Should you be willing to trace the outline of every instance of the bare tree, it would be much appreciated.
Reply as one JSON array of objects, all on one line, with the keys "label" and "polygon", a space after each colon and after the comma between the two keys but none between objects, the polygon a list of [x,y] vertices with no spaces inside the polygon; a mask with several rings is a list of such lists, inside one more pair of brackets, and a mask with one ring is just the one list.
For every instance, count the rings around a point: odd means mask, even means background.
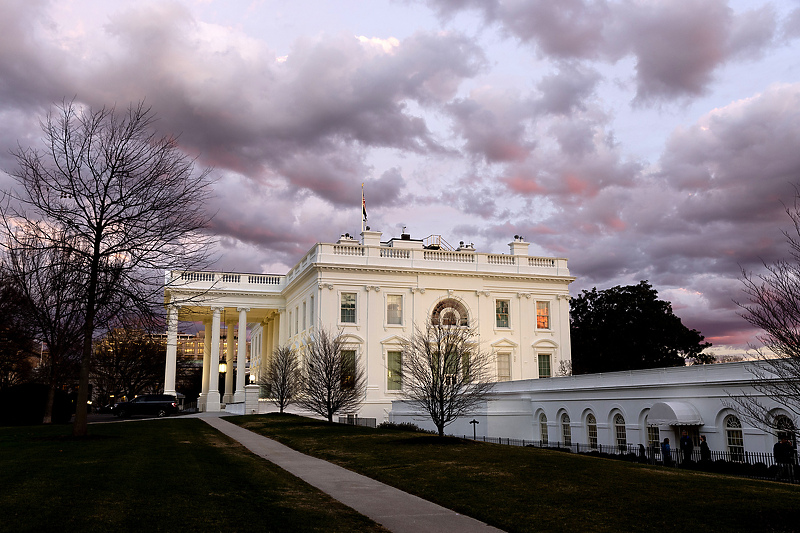
[{"label": "bare tree", "polygon": [[[209,170],[195,172],[193,160],[180,152],[175,137],[157,135],[154,129],[155,114],[142,103],[131,105],[125,112],[110,108],[95,110],[65,101],[41,123],[46,149],[20,148],[14,153],[19,168],[13,173],[19,188],[7,194],[7,201],[2,213],[8,238],[17,239],[20,232],[33,228],[44,237],[42,249],[63,247],[62,236],[67,236],[74,258],[72,275],[86,288],[81,329],[81,365],[77,406],[86,405],[95,331],[110,317],[137,312],[144,316],[152,316],[163,298],[163,270],[200,268],[206,263],[209,239],[201,233],[209,221],[204,209],[210,194]],[[86,411],[80,407],[76,412],[73,435],[82,436],[87,434]]]},{"label": "bare tree", "polygon": [[786,210],[794,226],[794,232],[784,231],[789,247],[790,259],[764,265],[764,273],[756,275],[743,270],[742,279],[748,302],[737,302],[742,309],[742,316],[751,324],[764,332],[758,338],[766,349],[754,349],[758,362],[748,368],[754,377],[751,383],[758,394],[731,394],[730,406],[752,424],[776,435],[788,430],[786,417],[777,415],[761,398],[768,398],[783,406],[792,414],[791,429],[797,428],[800,415],[800,196],[796,196],[794,205]]},{"label": "bare tree", "polygon": [[494,356],[479,349],[479,336],[476,329],[466,326],[442,323],[434,324],[429,321],[424,331],[417,327],[412,338],[407,339],[402,354],[401,369],[402,391],[409,404],[417,407],[428,413],[440,436],[444,436],[444,428],[458,418],[468,415],[484,402],[493,387],[492,383]]},{"label": "bare tree", "polygon": [[40,353],[35,342],[34,331],[24,316],[24,296],[16,288],[3,268],[0,272],[0,391],[8,387],[31,381],[34,377],[33,364],[34,357]]},{"label": "bare tree", "polygon": [[14,237],[7,239],[4,272],[7,280],[21,296],[19,313],[37,337],[47,348],[47,357],[40,362],[38,378],[48,386],[48,396],[42,423],[51,424],[55,390],[76,380],[76,363],[79,359],[84,316],[85,286],[82,279],[74,274],[74,263],[81,260],[81,256],[72,250],[79,244],[65,234],[45,233],[40,224],[32,223],[20,227]]},{"label": "bare tree", "polygon": [[111,396],[132,398],[139,394],[158,392],[163,385],[164,365],[166,354],[166,345],[161,340],[134,326],[121,324],[120,327],[109,330],[103,338],[96,344],[91,375],[95,388],[95,393],[102,402],[108,402]]},{"label": "bare tree", "polygon": [[325,417],[331,422],[335,414],[342,412],[355,411],[364,400],[366,389],[366,377],[364,369],[356,359],[356,352],[345,348],[342,334],[333,335],[325,329],[318,329],[314,334],[307,346],[302,381],[302,390],[297,402],[299,406]]},{"label": "bare tree", "polygon": [[287,406],[296,400],[301,386],[300,364],[295,350],[288,346],[282,346],[275,349],[266,367],[264,376],[257,383],[266,390],[268,399],[279,408],[279,412],[283,414]]}]

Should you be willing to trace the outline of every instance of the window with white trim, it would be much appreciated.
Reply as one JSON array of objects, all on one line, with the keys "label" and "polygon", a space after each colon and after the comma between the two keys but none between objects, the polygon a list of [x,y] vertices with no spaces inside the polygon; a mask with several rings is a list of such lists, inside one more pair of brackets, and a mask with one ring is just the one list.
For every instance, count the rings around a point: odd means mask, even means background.
[{"label": "window with white trim", "polygon": [[341,293],[340,310],[340,323],[356,323],[356,293]]},{"label": "window with white trim", "polygon": [[565,446],[571,446],[571,433],[570,418],[567,413],[563,413],[561,417],[562,435],[563,441]]},{"label": "window with white trim", "polygon": [[623,416],[619,412],[614,417],[613,421],[615,430],[615,438],[617,447],[621,450],[627,449],[627,438],[625,424],[625,420]]},{"label": "window with white trim", "polygon": [[403,295],[387,295],[387,307],[386,316],[387,324],[394,325],[402,325],[402,313]]},{"label": "window with white trim", "polygon": [[307,317],[307,305],[306,301],[303,301],[302,306],[302,328],[304,331],[307,327],[307,321],[306,323]]},{"label": "window with white trim", "polygon": [[314,327],[315,317],[314,296],[310,296],[310,310],[309,323],[312,328]]},{"label": "window with white trim", "polygon": [[540,416],[540,439],[543,444],[548,444],[548,434],[547,417],[543,412]]},{"label": "window with white trim", "polygon": [[536,301],[536,310],[537,314],[536,319],[537,320],[536,325],[537,329],[551,329],[550,318],[550,301]]},{"label": "window with white trim", "polygon": [[510,326],[509,312],[510,302],[509,300],[501,299],[497,299],[496,302],[496,328],[509,328]]},{"label": "window with white trim", "polygon": [[387,390],[394,391],[398,391],[402,389],[401,369],[402,367],[402,351],[387,351]]},{"label": "window with white trim", "polygon": [[343,388],[348,389],[352,389],[355,385],[356,361],[356,350],[341,350],[341,383]]},{"label": "window with white trim", "polygon": [[550,378],[551,376],[550,354],[539,354],[538,356],[539,378]]},{"label": "window with white trim", "polygon": [[287,325],[288,327],[288,333],[290,337],[292,334],[292,311],[289,311],[289,320]]},{"label": "window with white trim", "polygon": [[724,424],[728,451],[731,455],[731,461],[743,461],[744,455],[744,447],[742,427],[740,420],[735,415],[730,415],[726,417]]},{"label": "window with white trim", "polygon": [[647,425],[647,420],[644,421],[647,426],[647,435],[648,445],[650,449],[654,450],[658,450],[661,442],[660,437],[660,431],[658,426],[654,425]]},{"label": "window with white trim", "polygon": [[501,352],[496,354],[497,360],[497,381],[510,381],[511,378],[510,353],[506,352]]},{"label": "window with white trim", "polygon": [[597,449],[598,447],[597,425],[595,416],[591,413],[589,413],[586,418],[587,426],[587,434],[589,445],[591,449]]}]

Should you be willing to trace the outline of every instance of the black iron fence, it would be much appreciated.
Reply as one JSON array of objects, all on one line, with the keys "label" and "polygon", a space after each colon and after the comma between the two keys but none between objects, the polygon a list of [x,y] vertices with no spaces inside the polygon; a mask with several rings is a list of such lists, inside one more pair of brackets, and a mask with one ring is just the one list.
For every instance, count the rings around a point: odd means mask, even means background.
[{"label": "black iron fence", "polygon": [[338,417],[338,422],[341,424],[354,425],[368,427],[373,428],[373,429],[377,427],[377,418],[363,418],[352,415],[348,415],[345,417]]},{"label": "black iron fence", "polygon": [[[777,464],[772,453],[756,452],[748,452],[710,451],[710,458],[702,459],[698,447],[686,458],[680,450],[672,449],[666,457],[660,447],[648,447],[636,444],[616,445],[571,443],[483,436],[474,440],[505,445],[543,448],[594,456],[619,459],[646,464],[668,466],[761,479],[775,480],[793,483],[800,483],[800,468],[795,457],[791,463]],[[462,435],[464,439],[473,440],[472,436]]]}]

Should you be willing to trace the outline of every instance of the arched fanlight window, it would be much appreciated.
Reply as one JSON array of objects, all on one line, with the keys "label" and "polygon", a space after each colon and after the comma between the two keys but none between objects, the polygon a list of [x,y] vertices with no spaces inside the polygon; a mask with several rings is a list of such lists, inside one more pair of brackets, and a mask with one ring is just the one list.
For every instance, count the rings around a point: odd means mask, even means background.
[{"label": "arched fanlight window", "polygon": [[543,444],[548,444],[548,432],[547,419],[546,414],[542,413],[539,420],[540,424],[540,430],[541,440]]},{"label": "arched fanlight window", "polygon": [[598,447],[597,429],[597,425],[595,416],[590,413],[586,417],[588,439],[590,448],[595,449]]},{"label": "arched fanlight window", "polygon": [[571,433],[570,418],[567,413],[563,413],[561,417],[562,434],[563,440],[565,446],[571,446]]},{"label": "arched fanlight window", "polygon": [[728,451],[731,455],[731,461],[743,461],[744,447],[742,427],[740,420],[735,415],[730,415],[726,417],[724,424]]},{"label": "arched fanlight window", "polygon": [[625,420],[623,416],[618,412],[614,417],[613,421],[614,421],[615,434],[616,444],[619,449],[625,449],[627,446],[627,440],[625,424]]},{"label": "arched fanlight window", "polygon": [[434,325],[445,325],[468,326],[468,314],[465,306],[459,301],[452,298],[448,298],[438,303],[434,308],[431,317],[431,323]]}]

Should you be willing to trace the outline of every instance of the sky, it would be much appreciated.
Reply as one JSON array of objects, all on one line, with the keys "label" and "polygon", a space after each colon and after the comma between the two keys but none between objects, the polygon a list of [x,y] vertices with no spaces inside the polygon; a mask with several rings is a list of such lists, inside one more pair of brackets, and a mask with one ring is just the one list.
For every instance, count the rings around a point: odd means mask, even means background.
[{"label": "sky", "polygon": [[215,196],[206,207],[214,214],[210,229],[218,238],[216,270],[283,274],[317,242],[335,242],[345,231],[356,236],[361,230],[361,187],[363,182],[370,226],[386,239],[399,236],[404,226],[414,239],[438,234],[450,243],[473,242],[478,252],[505,253],[515,234],[531,242],[530,254],[569,258],[572,294],[648,279],[688,327],[698,329],[720,349],[740,349],[757,340],[734,302],[743,299],[741,271],[754,272],[788,255],[784,231],[793,229],[785,209],[793,205],[800,180],[800,0],[753,1],[695,0],[297,0],[288,1],[0,0],[0,189],[13,188],[14,148],[41,145],[40,118],[65,98],[95,108],[145,101],[157,115],[159,133],[178,136],[180,149],[197,159],[198,168],[213,167]]}]

